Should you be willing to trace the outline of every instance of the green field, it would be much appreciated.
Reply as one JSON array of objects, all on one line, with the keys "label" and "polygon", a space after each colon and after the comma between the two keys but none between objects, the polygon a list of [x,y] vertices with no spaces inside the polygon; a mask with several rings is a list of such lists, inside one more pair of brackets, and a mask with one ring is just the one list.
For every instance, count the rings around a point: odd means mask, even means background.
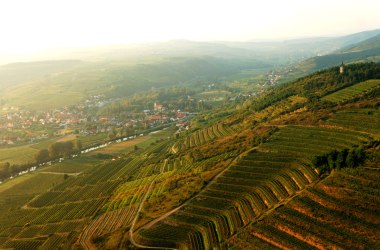
[{"label": "green field", "polygon": [[322,98],[322,100],[331,102],[338,103],[345,101],[347,101],[355,97],[359,96],[368,92],[380,86],[380,80],[367,80],[369,81],[362,82],[335,92]]},{"label": "green field", "polygon": [[38,151],[39,150],[28,145],[23,146],[6,148],[1,148],[0,151],[0,162],[8,162],[11,164],[23,164],[30,163],[34,162],[34,157]]},{"label": "green field", "polygon": [[35,156],[38,152],[39,150],[48,148],[50,144],[52,144],[57,141],[67,140],[65,139],[73,138],[73,134],[72,135],[62,137],[44,140],[37,143],[27,145],[17,146],[5,148],[0,148],[0,162],[9,162],[11,165],[16,164],[23,164],[34,163],[35,161]]}]

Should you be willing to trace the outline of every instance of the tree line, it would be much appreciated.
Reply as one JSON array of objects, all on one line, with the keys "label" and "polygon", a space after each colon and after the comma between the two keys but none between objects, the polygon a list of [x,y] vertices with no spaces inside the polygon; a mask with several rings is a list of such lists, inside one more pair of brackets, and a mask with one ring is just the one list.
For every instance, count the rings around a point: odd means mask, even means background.
[{"label": "tree line", "polygon": [[46,162],[50,160],[55,159],[62,157],[69,157],[73,154],[81,150],[82,148],[82,144],[80,140],[76,140],[74,141],[56,142],[52,144],[49,145],[48,149],[42,149],[35,155],[35,159],[36,163],[41,163]]},{"label": "tree line", "polygon": [[357,166],[364,162],[366,156],[365,151],[361,146],[357,148],[350,149],[344,149],[340,151],[334,150],[332,152],[322,155],[314,157],[312,161],[312,165],[320,171],[320,175],[331,172],[331,170],[335,169],[339,169],[347,167],[352,168]]},{"label": "tree line", "polygon": [[29,169],[36,164],[46,163],[46,162],[63,157],[69,157],[73,154],[79,152],[82,148],[82,144],[80,140],[76,140],[74,141],[56,142],[49,145],[48,149],[42,149],[37,152],[34,158],[35,162],[33,163],[24,164],[20,165],[16,164],[12,165],[8,162],[0,163],[0,180],[4,180],[16,175],[21,172]]}]

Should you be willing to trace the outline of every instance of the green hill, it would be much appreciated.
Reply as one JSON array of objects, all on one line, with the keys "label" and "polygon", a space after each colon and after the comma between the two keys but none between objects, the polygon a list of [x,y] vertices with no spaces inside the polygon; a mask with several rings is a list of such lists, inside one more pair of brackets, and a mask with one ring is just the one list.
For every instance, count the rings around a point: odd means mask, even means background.
[{"label": "green hill", "polygon": [[[227,105],[222,109],[193,116],[191,129],[174,135],[175,128],[149,135],[148,139],[130,151],[115,151],[116,158],[101,161],[90,155],[84,155],[45,167],[0,184],[0,248],[27,249],[75,248],[94,249],[125,249],[148,248],[183,249],[310,249],[320,248],[377,249],[380,245],[379,231],[380,221],[379,151],[380,143],[379,110],[380,96],[379,91],[380,63],[348,64],[342,76],[337,67],[326,69],[285,84],[271,88],[258,95]],[[335,101],[344,92],[349,94]]]}]

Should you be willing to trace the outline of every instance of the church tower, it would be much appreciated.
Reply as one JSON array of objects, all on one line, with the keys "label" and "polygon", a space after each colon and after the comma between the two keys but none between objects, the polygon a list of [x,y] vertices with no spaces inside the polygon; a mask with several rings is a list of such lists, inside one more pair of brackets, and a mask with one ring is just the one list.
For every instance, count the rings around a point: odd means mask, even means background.
[{"label": "church tower", "polygon": [[344,67],[343,60],[342,62],[339,69],[340,74],[343,74],[344,72]]}]

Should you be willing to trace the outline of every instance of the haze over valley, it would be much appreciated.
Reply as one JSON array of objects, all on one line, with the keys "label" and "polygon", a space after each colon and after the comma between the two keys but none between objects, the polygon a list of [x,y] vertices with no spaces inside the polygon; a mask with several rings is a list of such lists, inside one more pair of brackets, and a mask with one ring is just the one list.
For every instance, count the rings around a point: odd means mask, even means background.
[{"label": "haze over valley", "polygon": [[331,249],[378,249],[380,245],[380,185],[380,21],[377,1],[320,1],[313,3],[302,1],[181,1],[168,0],[158,1],[46,1],[5,0],[0,2],[0,147],[0,249]]}]

